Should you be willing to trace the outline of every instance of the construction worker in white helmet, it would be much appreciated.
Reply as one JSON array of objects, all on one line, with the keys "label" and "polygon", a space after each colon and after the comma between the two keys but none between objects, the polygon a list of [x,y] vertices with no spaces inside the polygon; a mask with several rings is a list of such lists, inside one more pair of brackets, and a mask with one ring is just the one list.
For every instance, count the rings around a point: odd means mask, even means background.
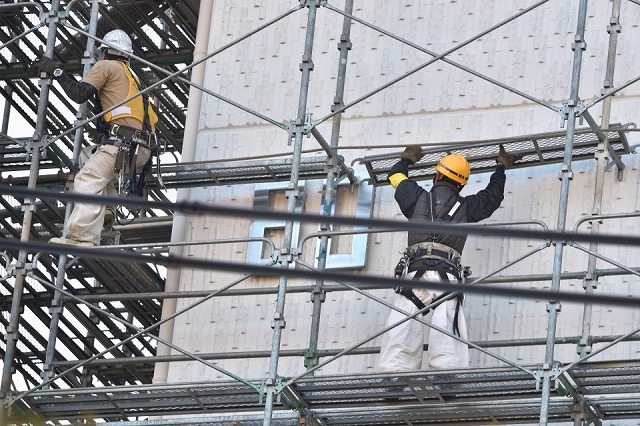
[{"label": "construction worker in white helmet", "polygon": [[[470,174],[470,165],[462,155],[452,154],[445,156],[435,167],[436,173],[431,191],[427,191],[409,178],[409,166],[418,162],[423,156],[420,146],[408,146],[389,173],[389,182],[395,189],[395,198],[403,214],[410,220],[459,223],[477,222],[487,218],[499,207],[504,197],[505,169],[523,156],[508,154],[500,144],[496,167],[486,188],[473,195],[463,196],[459,194],[468,181]],[[408,246],[396,269],[397,278],[458,283],[469,271],[461,266],[461,256],[466,240],[466,235],[444,234],[410,231],[408,235]],[[467,340],[467,329],[463,311],[461,294],[447,299],[449,292],[432,291],[424,288],[396,287],[399,296],[394,306],[412,315],[432,303],[437,303],[432,311],[431,324]],[[424,334],[425,326],[418,321],[409,320],[384,333],[377,370],[384,372],[413,371],[422,369]],[[431,328],[429,332],[427,360],[429,369],[452,369],[468,367],[469,359],[468,345],[452,337]],[[388,317],[386,328],[407,317],[393,309]]]},{"label": "construction worker in white helmet", "polygon": [[[98,133],[98,145],[91,148],[91,155],[74,178],[74,191],[85,194],[118,195],[113,183],[116,175],[116,163],[120,167],[119,172],[126,171],[131,180],[131,192],[141,193],[146,171],[150,166],[150,159],[155,140],[155,126],[158,120],[146,94],[135,97],[122,105],[112,108],[143,90],[142,83],[129,66],[129,58],[133,51],[131,38],[123,30],[113,30],[106,34],[100,47],[99,59],[81,82],[65,73],[55,61],[46,57],[41,58],[38,70],[56,79],[69,98],[78,103],[83,103],[95,96],[99,112],[109,110],[96,125]],[[105,205],[76,203],[68,221],[67,238],[52,238],[49,242],[88,246],[99,245],[103,226],[113,220],[116,211],[110,207],[105,215]]]}]

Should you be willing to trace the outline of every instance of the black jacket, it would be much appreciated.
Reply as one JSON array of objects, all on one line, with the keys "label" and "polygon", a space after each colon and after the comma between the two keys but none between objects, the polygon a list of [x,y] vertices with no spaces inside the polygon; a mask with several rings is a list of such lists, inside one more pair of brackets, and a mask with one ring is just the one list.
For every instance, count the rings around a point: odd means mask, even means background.
[{"label": "black jacket", "polygon": [[[503,165],[498,165],[486,188],[473,195],[464,197],[460,196],[457,185],[447,179],[443,179],[434,184],[430,192],[435,204],[435,214],[436,222],[443,219],[436,219],[444,216],[449,209],[458,200],[461,204],[451,219],[451,223],[465,223],[478,222],[491,216],[500,205],[504,197],[505,171]],[[428,221],[432,219],[429,192],[410,179],[406,179],[400,182],[396,188],[395,198],[403,214],[410,220]],[[468,237],[465,235],[419,233],[421,232],[408,232],[408,246],[421,242],[434,241],[449,246],[461,254]],[[408,176],[409,160],[402,158],[390,170],[389,177],[398,172]]]}]

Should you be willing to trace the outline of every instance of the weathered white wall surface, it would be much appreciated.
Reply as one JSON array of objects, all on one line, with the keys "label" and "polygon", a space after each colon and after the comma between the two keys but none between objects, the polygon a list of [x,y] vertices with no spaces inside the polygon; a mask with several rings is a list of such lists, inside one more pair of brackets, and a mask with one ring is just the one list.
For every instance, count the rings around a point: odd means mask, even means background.
[{"label": "weathered white wall surface", "polygon": [[[436,62],[348,109],[342,123],[340,146],[347,163],[362,156],[401,151],[406,144],[484,139],[560,130],[560,117],[556,112],[500,88],[449,64]],[[569,97],[573,53],[571,49],[576,27],[577,1],[554,0],[451,54],[448,58],[557,107]],[[206,87],[279,122],[287,123],[296,117],[300,87],[300,70],[308,15],[305,8],[215,56],[207,62]],[[534,3],[529,1],[406,1],[356,0],[354,15],[433,52],[442,53]],[[198,353],[270,351],[276,294],[253,296],[221,296],[203,304],[176,319],[174,343]],[[203,105],[197,152],[198,161],[292,152],[286,132],[208,94]],[[345,99],[349,103],[426,62],[430,56],[355,22],[350,36],[354,46],[349,53]],[[473,341],[545,338],[547,325],[546,300],[469,296],[465,303]],[[560,196],[559,165],[507,171],[506,200],[490,221],[537,219],[555,229]],[[345,348],[374,334],[383,327],[389,309],[352,291],[330,292],[322,308],[320,349]],[[343,17],[327,8],[319,8],[307,111],[316,119],[329,115],[335,92],[339,40]],[[292,0],[215,1],[209,51],[214,51],[299,4]],[[580,96],[588,101],[599,95],[603,84],[611,1],[590,1]],[[544,241],[469,237],[463,258],[478,278],[541,245]],[[640,158],[634,154],[623,157],[626,168],[623,181],[617,181],[614,168],[606,173],[602,214],[640,211]],[[639,71],[640,7],[623,1],[622,27],[616,60],[616,86],[635,77]],[[308,293],[287,294],[282,350],[307,348],[312,308]],[[575,161],[567,214],[568,229],[592,211],[596,161]],[[359,273],[389,276],[406,241],[404,233],[374,235],[369,239],[366,268]],[[621,335],[639,327],[639,312],[630,308],[595,306],[592,324],[593,336]],[[191,239],[236,238],[248,236],[250,221],[216,217],[192,218],[189,232]],[[252,207],[254,185],[194,189],[192,198],[214,204]],[[640,82],[623,89],[614,99],[611,122],[640,122]],[[181,286],[184,291],[221,288],[240,276],[223,271],[183,272]],[[225,261],[244,262],[247,244],[200,246],[187,251],[193,256]],[[377,355],[343,357],[321,369],[318,374],[374,372]],[[504,275],[545,274],[552,272],[553,248],[549,248],[505,270]],[[268,358],[223,359],[217,364],[242,377],[261,378],[268,372]],[[209,368],[192,362],[172,364],[169,381],[207,380],[227,377]],[[580,336],[583,310],[580,305],[565,303],[559,317],[558,337]],[[637,296],[640,279],[630,276],[603,277],[597,292]],[[373,217],[403,220],[390,187],[376,189]],[[544,346],[491,349],[517,363],[542,363]],[[640,248],[606,246],[601,253],[622,264],[637,268]],[[640,235],[640,218],[605,221],[601,232]],[[574,248],[566,247],[562,271],[573,272],[586,270],[587,257]],[[307,182],[305,212],[320,213],[322,181]],[[639,344],[620,344],[595,359],[638,359]],[[289,377],[304,371],[302,357],[282,357],[278,374]],[[576,345],[557,345],[555,358],[564,362],[576,360]],[[471,194],[487,185],[489,174],[473,175],[463,194]],[[276,279],[255,277],[236,287],[276,288]],[[472,351],[472,366],[504,365],[497,360]],[[562,290],[582,292],[582,280],[562,281]],[[513,287],[548,289],[549,281],[509,284]],[[303,246],[303,260],[312,264],[316,242]],[[391,303],[395,296],[392,290],[377,290],[373,294]],[[311,280],[289,280],[289,286],[312,286]],[[318,226],[303,224],[300,235],[315,232]],[[305,139],[303,149],[319,148],[314,139]],[[318,128],[329,139],[330,119]],[[590,112],[598,120],[602,107],[595,105]],[[379,337],[364,346],[379,346]],[[631,144],[638,143],[638,136],[630,134]],[[599,268],[614,268],[600,261]],[[182,300],[179,309],[193,301]]]}]

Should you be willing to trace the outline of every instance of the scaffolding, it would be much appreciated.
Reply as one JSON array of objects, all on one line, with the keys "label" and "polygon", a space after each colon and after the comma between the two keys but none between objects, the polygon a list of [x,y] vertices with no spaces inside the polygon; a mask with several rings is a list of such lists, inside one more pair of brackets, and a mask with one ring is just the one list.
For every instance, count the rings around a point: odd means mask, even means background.
[{"label": "scaffolding", "polygon": [[[598,253],[600,222],[639,217],[639,212],[602,215],[603,175],[614,166],[621,180],[625,168],[621,157],[635,152],[626,136],[635,129],[634,123],[609,123],[612,97],[640,77],[613,87],[617,38],[622,29],[620,21],[621,0],[612,0],[608,55],[602,96],[586,103],[578,95],[588,0],[580,0],[573,49],[573,74],[567,100],[562,106],[553,105],[448,59],[454,51],[548,2],[541,0],[444,53],[436,53],[363,20],[353,13],[353,0],[346,0],[343,10],[324,0],[301,0],[286,12],[212,52],[198,51],[196,34],[208,27],[212,1],[181,1],[53,0],[49,2],[3,2],[0,7],[2,45],[0,70],[6,106],[0,143],[4,191],[1,204],[3,264],[2,291],[3,372],[0,393],[4,405],[2,421],[11,424],[85,424],[99,420],[117,425],[190,424],[345,425],[528,423],[568,422],[599,425],[605,419],[640,419],[640,367],[634,360],[595,362],[589,359],[623,341],[638,341],[638,328],[616,336],[592,336],[590,319],[593,302],[602,300],[623,305],[624,299],[596,295],[597,279],[606,276],[640,276],[640,267],[623,265]],[[356,219],[348,223],[367,228],[333,232],[332,225],[342,222],[327,212],[317,216],[297,213],[298,193],[289,190],[283,240],[279,247],[268,238],[256,239],[270,248],[270,263],[244,268],[249,272],[215,291],[183,292],[177,286],[179,272],[171,265],[231,270],[239,265],[184,259],[184,246],[252,242],[251,238],[185,242],[184,219],[188,211],[219,214],[225,210],[191,203],[189,188],[283,181],[295,189],[301,180],[325,180],[321,204],[334,205],[338,183],[363,184],[338,152],[342,112],[412,74],[440,60],[559,114],[567,131],[429,146],[409,174],[414,179],[431,179],[433,164],[445,153],[454,151],[466,155],[475,174],[491,170],[499,143],[524,157],[518,168],[561,163],[559,212],[553,232],[542,221],[532,221],[543,243],[510,264],[547,249],[554,251],[553,271],[535,276],[497,276],[507,265],[473,281],[476,285],[549,280],[552,293],[537,294],[549,298],[547,339],[469,342],[469,346],[505,363],[505,367],[426,372],[314,376],[317,369],[343,356],[378,353],[379,347],[362,347],[386,330],[345,349],[328,350],[318,346],[321,311],[327,292],[351,290],[394,309],[391,305],[368,292],[365,277],[327,272],[325,255],[313,266],[299,258],[305,241],[320,238],[320,253],[326,253],[332,236],[353,234],[396,232],[391,221]],[[117,24],[135,37],[132,65],[163,113],[158,128],[178,162],[163,165],[150,181],[148,199],[123,203],[145,214],[131,224],[119,224],[106,236],[107,248],[61,250],[42,243],[61,234],[71,201],[83,200],[75,194],[64,194],[77,168],[80,147],[88,145],[92,114],[83,106],[72,123],[66,117],[74,109],[48,78],[39,78],[30,71],[34,59],[44,54],[61,61],[66,72],[85,72],[91,67],[93,44]],[[307,20],[297,115],[290,124],[281,123],[206,88],[202,82],[204,62],[242,40],[295,13],[306,13]],[[213,298],[267,293],[277,295],[271,351],[192,353],[167,340],[174,318]],[[258,158],[227,158],[206,162],[195,161],[194,144],[201,95],[210,95],[286,132],[293,152]],[[430,60],[373,91],[346,103],[344,82],[351,46],[350,29],[357,22],[431,56]],[[307,108],[317,14],[323,10],[342,17],[337,84],[331,113],[312,121]],[[573,160],[597,159],[593,215],[569,228],[567,210]],[[311,293],[313,309],[308,348],[281,349],[287,293]],[[585,278],[582,336],[556,337],[559,304],[571,296],[560,291],[561,280]],[[197,361],[234,379],[203,383],[155,384],[153,379],[169,362]],[[269,375],[255,379],[240,377],[217,366],[215,361],[233,358],[269,358]],[[373,186],[386,185],[387,174],[399,151],[359,158]],[[538,365],[522,365],[491,352],[492,347],[545,346],[545,357]],[[567,246],[589,255],[585,271],[562,271],[563,252]],[[252,277],[251,271],[268,271],[279,278],[277,288],[234,288]],[[307,371],[294,378],[279,376],[278,358],[293,357],[303,360]],[[572,344],[579,348],[580,361],[562,366],[553,359],[555,345]],[[320,224],[323,231],[302,237],[299,247],[294,247],[293,222],[305,219]],[[10,137],[7,124],[16,112],[35,129],[33,137]],[[315,281],[312,287],[287,287],[288,280],[303,273]],[[581,245],[576,233],[587,220],[592,228],[588,247]],[[310,136],[320,147],[308,153],[302,149],[303,138]],[[589,110],[602,103],[602,122],[596,123]],[[162,188],[178,189],[177,203],[169,202]],[[503,229],[519,223],[492,224],[498,237],[508,235]],[[333,128],[328,142],[318,126],[330,121]],[[242,218],[267,213],[227,209]],[[177,299],[194,299],[186,308],[176,310]],[[633,237],[619,238],[619,243],[638,247]],[[611,265],[611,269],[596,268],[599,259]],[[595,342],[606,344],[596,352],[591,347]],[[589,127],[579,128],[579,119],[585,119]],[[18,376],[26,389],[15,388]],[[381,285],[392,286],[392,281],[380,279]]]}]

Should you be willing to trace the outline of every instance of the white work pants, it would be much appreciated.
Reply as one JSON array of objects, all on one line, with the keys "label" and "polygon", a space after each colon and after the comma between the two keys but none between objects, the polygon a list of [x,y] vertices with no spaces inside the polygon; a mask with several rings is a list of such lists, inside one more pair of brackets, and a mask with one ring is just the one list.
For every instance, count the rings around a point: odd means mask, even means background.
[{"label": "white work pants", "polygon": [[[103,195],[113,196],[118,195],[113,183],[115,176],[115,166],[118,147],[111,145],[99,145],[95,153],[87,161],[75,177],[74,184],[74,191],[82,194]],[[99,246],[105,210],[105,205],[76,203],[69,218],[68,237],[75,240],[90,242]],[[148,160],[151,152],[147,149],[139,148],[136,164],[137,170],[141,170]]]},{"label": "white work pants", "polygon": [[[381,349],[378,370],[382,372],[399,371],[411,371],[420,370],[422,366],[424,335],[425,325],[412,319],[402,323],[384,334]],[[469,367],[469,351],[467,345],[434,329],[429,330],[427,361],[429,369],[452,369]],[[457,300],[453,298],[439,305],[432,311],[431,324],[453,333],[453,324]],[[413,292],[426,306],[443,292],[432,292],[426,289],[414,288]],[[411,315],[419,310],[412,302],[399,294],[395,306]],[[458,314],[458,326],[461,338],[468,340],[466,323],[462,307]],[[406,317],[405,314],[392,310],[387,320],[386,328]],[[421,279],[429,281],[442,281],[437,271],[426,271]],[[406,279],[411,279],[415,273],[409,273]],[[456,282],[456,278],[450,275],[450,282]],[[420,314],[417,318],[427,318]]]}]

